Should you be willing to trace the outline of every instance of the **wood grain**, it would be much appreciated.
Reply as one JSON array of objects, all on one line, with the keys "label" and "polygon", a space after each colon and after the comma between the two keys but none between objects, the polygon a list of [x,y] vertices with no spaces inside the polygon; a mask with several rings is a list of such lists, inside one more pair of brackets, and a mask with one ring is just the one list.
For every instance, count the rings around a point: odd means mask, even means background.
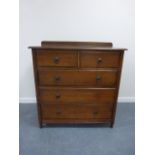
[{"label": "wood grain", "polygon": [[42,111],[40,106],[39,95],[39,84],[37,70],[37,65],[36,56],[37,52],[36,54],[35,49],[33,49],[32,52],[33,66],[34,75],[35,85],[35,90],[36,94],[37,104],[38,118],[40,129],[42,126],[42,116],[41,111]]},{"label": "wood grain", "polygon": [[95,105],[97,104],[84,104],[86,105],[76,104],[43,104],[42,107],[42,113],[43,119],[47,119],[46,120],[54,118],[69,119],[78,119],[89,118],[87,119],[94,118],[110,118],[112,117],[112,113],[111,108],[112,110],[112,104],[105,105],[103,104]]},{"label": "wood grain", "polygon": [[63,50],[65,51],[58,50],[54,50],[56,51],[51,52],[47,50],[41,50],[41,52],[38,52],[37,55],[37,60],[38,66],[44,66],[48,67],[46,66],[60,67],[64,66],[65,67],[73,67],[77,66],[77,52],[75,51],[69,51]]},{"label": "wood grain", "polygon": [[39,80],[39,84],[42,86],[77,86],[97,87],[116,87],[117,77],[118,71],[116,70],[106,70],[102,71],[90,70],[64,70],[48,69],[42,68],[38,70]]},{"label": "wood grain", "polygon": [[116,68],[120,67],[121,55],[121,53],[119,52],[107,52],[105,51],[101,52],[89,51],[85,52],[87,51],[83,51],[81,52],[80,53],[80,61],[81,59],[80,67],[83,68]]},{"label": "wood grain", "polygon": [[80,123],[88,124],[92,123],[93,124],[110,123],[111,127],[114,125],[117,103],[122,66],[124,51],[127,49],[121,48],[113,48],[112,43],[108,42],[71,42],[43,41],[41,47],[29,47],[33,49],[32,50],[35,83],[37,102],[38,117],[40,128],[45,124],[77,124],[75,123],[82,124]]},{"label": "wood grain", "polygon": [[63,48],[67,47],[71,46],[69,47],[74,47],[74,48],[78,47],[82,48],[87,47],[111,47],[113,46],[112,42],[75,42],[71,41],[73,42],[61,41],[57,42],[59,41],[42,41],[41,44],[42,47],[54,47],[52,46],[57,47],[63,47]]},{"label": "wood grain", "polygon": [[[72,103],[84,103],[82,104],[89,103],[89,104],[92,103],[99,104],[113,102],[111,103],[115,102],[115,96],[116,90],[114,89],[96,89],[74,88],[60,88],[62,87],[57,88],[47,87],[49,88],[44,87],[39,89],[40,97],[40,101],[43,103],[51,103],[51,104],[56,102],[60,102],[65,103],[63,102]],[[58,96],[60,97],[57,97]]]}]

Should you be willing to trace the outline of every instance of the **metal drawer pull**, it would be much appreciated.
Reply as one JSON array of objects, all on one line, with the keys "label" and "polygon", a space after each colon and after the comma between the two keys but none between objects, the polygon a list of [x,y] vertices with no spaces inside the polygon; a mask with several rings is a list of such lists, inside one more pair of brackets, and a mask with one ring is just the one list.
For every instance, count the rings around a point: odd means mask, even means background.
[{"label": "metal drawer pull", "polygon": [[98,58],[97,62],[99,65],[102,61],[102,58]]},{"label": "metal drawer pull", "polygon": [[54,57],[53,62],[54,60],[54,63],[58,64],[60,60],[60,58],[58,57]]},{"label": "metal drawer pull", "polygon": [[97,81],[102,79],[102,77],[101,76],[97,76],[96,79]]}]

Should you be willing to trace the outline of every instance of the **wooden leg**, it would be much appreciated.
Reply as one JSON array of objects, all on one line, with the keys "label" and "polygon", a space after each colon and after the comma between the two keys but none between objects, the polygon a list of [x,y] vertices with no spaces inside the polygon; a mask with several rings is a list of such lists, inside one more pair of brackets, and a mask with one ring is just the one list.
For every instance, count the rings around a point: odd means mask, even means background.
[{"label": "wooden leg", "polygon": [[41,125],[42,127],[40,128],[47,127],[47,124],[46,123],[42,123]]},{"label": "wooden leg", "polygon": [[43,128],[43,125],[40,121],[39,123],[39,127],[42,128]]},{"label": "wooden leg", "polygon": [[114,122],[111,122],[110,127],[113,128],[114,126]]}]

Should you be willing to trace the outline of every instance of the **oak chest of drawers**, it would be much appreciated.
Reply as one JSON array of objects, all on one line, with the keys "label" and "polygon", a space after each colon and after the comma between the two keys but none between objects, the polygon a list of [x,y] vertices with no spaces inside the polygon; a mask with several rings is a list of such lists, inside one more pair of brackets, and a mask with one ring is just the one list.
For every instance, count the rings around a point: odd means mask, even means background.
[{"label": "oak chest of drawers", "polygon": [[39,123],[40,127],[50,124],[97,124],[108,123],[112,128],[114,123],[116,110],[118,93],[119,89],[120,78],[122,66],[123,56],[125,49],[119,48],[113,48],[112,43],[108,42],[62,42],[42,41],[41,46],[30,47],[32,51],[34,72],[38,112]]}]

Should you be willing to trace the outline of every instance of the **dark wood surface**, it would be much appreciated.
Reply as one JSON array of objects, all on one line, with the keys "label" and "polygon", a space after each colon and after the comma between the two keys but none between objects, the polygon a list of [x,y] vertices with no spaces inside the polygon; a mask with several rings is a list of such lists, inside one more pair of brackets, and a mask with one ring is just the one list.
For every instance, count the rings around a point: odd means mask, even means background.
[{"label": "dark wood surface", "polygon": [[77,52],[73,51],[72,52],[68,51],[54,50],[53,52],[47,51],[41,50],[37,50],[41,52],[37,52],[37,65],[40,66],[48,66],[63,67],[61,66],[66,67],[73,67],[77,66],[78,59],[77,58]]},{"label": "dark wood surface", "polygon": [[81,68],[116,68],[120,66],[120,61],[121,51],[119,52],[105,52],[107,51],[102,52],[88,51],[89,52],[83,51],[81,52],[80,53],[80,64]]},{"label": "dark wood surface", "polygon": [[68,46],[76,48],[74,47],[81,47],[79,48],[84,47],[90,47],[88,48],[93,47],[111,47],[113,46],[112,42],[81,42],[67,41],[69,42],[65,41],[58,41],[60,42],[56,41],[42,41],[41,44],[41,46],[45,47],[49,47],[56,46],[54,47],[59,46],[59,47],[61,46],[66,47],[70,47]]},{"label": "dark wood surface", "polygon": [[41,47],[31,47],[32,49],[34,72],[36,92],[38,112],[38,117],[40,126],[51,123],[54,124],[59,124],[64,123],[68,124],[73,123],[110,123],[112,128],[114,123],[117,105],[117,100],[118,96],[121,72],[122,68],[123,54],[126,49],[122,48],[113,48],[112,43],[108,42],[68,42],[46,41],[42,41]]},{"label": "dark wood surface", "polygon": [[45,104],[40,107],[42,107],[42,111],[43,119],[48,120],[55,118],[66,119],[79,119],[86,118],[84,119],[99,118],[111,118],[112,116],[112,104],[98,104],[100,105],[92,104],[58,104]]},{"label": "dark wood surface", "polygon": [[32,51],[33,65],[34,76],[35,86],[36,95],[37,105],[38,116],[39,126],[42,127],[42,118],[41,109],[41,105],[39,99],[40,98],[39,95],[40,97],[39,92],[39,84],[37,71],[37,67],[36,54],[38,53],[34,52],[35,50],[34,48]]},{"label": "dark wood surface", "polygon": [[42,86],[75,86],[80,87],[84,86],[89,87],[116,87],[117,80],[117,76],[118,72],[117,70],[77,70],[73,69],[71,70],[57,69],[43,68],[39,68],[38,71],[39,80],[39,84]]},{"label": "dark wood surface", "polygon": [[43,119],[42,122],[42,126],[53,125],[62,125],[60,124],[65,125],[72,125],[76,124],[77,126],[77,124],[82,125],[82,124],[89,125],[98,125],[96,124],[100,125],[107,124],[111,124],[109,123],[113,120],[110,118],[88,118],[90,119],[86,118],[78,119],[77,118],[73,119],[74,118],[70,119],[69,118],[67,119],[61,118],[63,119],[57,118],[53,118],[51,119]]},{"label": "dark wood surface", "polygon": [[113,113],[111,127],[113,127],[115,121],[115,117],[116,113],[117,103],[119,92],[120,83],[121,77],[122,68],[123,62],[124,51],[121,52],[120,66],[117,80],[116,92],[115,97],[115,102],[116,102],[113,107]]},{"label": "dark wood surface", "polygon": [[115,102],[115,97],[116,89],[114,88],[108,89],[100,88],[102,89],[95,88],[97,89],[89,88],[70,88],[54,87],[56,88],[50,87],[42,87],[39,89],[40,97],[40,101],[43,103],[52,103],[50,104],[57,102],[66,103],[64,102],[71,103],[75,103],[73,102],[80,103],[84,103],[82,104],[89,103],[101,104],[104,103]]},{"label": "dark wood surface", "polygon": [[121,50],[128,50],[124,48],[113,47],[113,46],[112,42],[81,42],[65,41],[42,41],[41,44],[41,46],[31,46],[28,48],[37,49],[42,49],[46,50],[53,49],[72,50],[102,50],[100,51],[105,50],[109,51],[114,50],[115,52]]},{"label": "dark wood surface", "polygon": [[111,51],[120,52],[118,51],[122,50],[124,51],[128,49],[116,47],[97,47],[99,46],[95,47],[86,47],[88,46],[81,47],[67,46],[49,46],[51,47],[45,46],[40,47],[42,46],[31,46],[28,48],[32,49],[36,49],[41,50],[39,49],[44,50],[70,50],[71,51],[76,50],[80,50],[78,51],[83,50],[91,50],[102,51],[106,50],[107,51]]}]

